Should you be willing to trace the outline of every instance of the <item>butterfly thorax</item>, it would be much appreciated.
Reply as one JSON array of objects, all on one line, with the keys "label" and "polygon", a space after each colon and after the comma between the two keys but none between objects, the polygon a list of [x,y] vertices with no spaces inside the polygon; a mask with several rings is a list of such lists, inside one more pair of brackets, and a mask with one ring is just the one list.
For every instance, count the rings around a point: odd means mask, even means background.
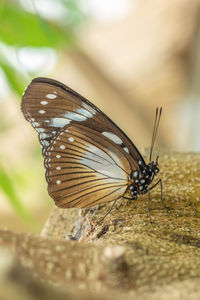
[{"label": "butterfly thorax", "polygon": [[159,172],[158,163],[152,161],[143,168],[144,169],[136,170],[132,171],[129,177],[129,183],[127,191],[128,191],[131,196],[133,200],[136,200],[140,194],[144,194],[148,192],[148,187],[151,183],[153,180],[155,175]]}]

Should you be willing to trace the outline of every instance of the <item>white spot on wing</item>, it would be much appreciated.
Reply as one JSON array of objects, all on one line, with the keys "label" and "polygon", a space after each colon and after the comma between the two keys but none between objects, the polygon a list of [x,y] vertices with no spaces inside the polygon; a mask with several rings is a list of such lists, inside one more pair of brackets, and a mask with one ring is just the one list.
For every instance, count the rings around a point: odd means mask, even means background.
[{"label": "white spot on wing", "polygon": [[33,122],[32,125],[33,127],[37,127],[41,125],[37,122]]},{"label": "white spot on wing", "polygon": [[94,115],[96,114],[95,108],[94,110],[91,106],[90,106],[83,102],[82,101],[82,105],[83,107]]},{"label": "white spot on wing", "polygon": [[61,180],[57,180],[56,183],[56,184],[60,184],[61,182]]},{"label": "white spot on wing", "polygon": [[40,103],[43,105],[47,105],[48,103],[48,101],[41,101]]},{"label": "white spot on wing", "polygon": [[62,145],[61,144],[60,149],[64,150],[66,148],[64,147],[66,146]]},{"label": "white spot on wing", "polygon": [[125,151],[128,153],[129,153],[129,149],[126,147],[123,148],[124,150]]},{"label": "white spot on wing", "polygon": [[44,128],[35,128],[35,130],[39,133],[44,132]]},{"label": "white spot on wing", "polygon": [[94,117],[93,116],[93,114],[85,109],[84,108],[81,108],[77,109],[77,112],[83,115],[88,118]]},{"label": "white spot on wing", "polygon": [[54,127],[63,127],[71,122],[71,120],[65,118],[59,117],[55,117],[57,118],[53,118],[51,119],[51,123],[50,125]]},{"label": "white spot on wing", "polygon": [[45,147],[49,146],[49,142],[45,140],[41,140],[40,143]]},{"label": "white spot on wing", "polygon": [[87,118],[84,116],[77,113],[72,112],[68,112],[63,115],[63,116],[72,120],[77,121],[85,121]]},{"label": "white spot on wing", "polygon": [[44,110],[40,110],[39,113],[42,114],[46,113],[46,111]]},{"label": "white spot on wing", "polygon": [[46,98],[50,99],[54,99],[58,96],[57,95],[53,94],[48,94],[47,93]]},{"label": "white spot on wing", "polygon": [[59,158],[57,159],[61,158],[61,155],[56,155],[56,158]]},{"label": "white spot on wing", "polygon": [[59,166],[55,168],[57,169],[55,170],[61,170],[61,167]]},{"label": "white spot on wing", "polygon": [[111,140],[115,143],[118,144],[122,144],[123,143],[121,139],[116,135],[113,133],[105,131],[106,132],[102,132],[102,134]]},{"label": "white spot on wing", "polygon": [[71,143],[72,141],[73,143],[74,139],[73,137],[69,137],[68,139]]},{"label": "white spot on wing", "polygon": [[40,139],[43,139],[51,137],[51,134],[41,133],[40,134]]}]

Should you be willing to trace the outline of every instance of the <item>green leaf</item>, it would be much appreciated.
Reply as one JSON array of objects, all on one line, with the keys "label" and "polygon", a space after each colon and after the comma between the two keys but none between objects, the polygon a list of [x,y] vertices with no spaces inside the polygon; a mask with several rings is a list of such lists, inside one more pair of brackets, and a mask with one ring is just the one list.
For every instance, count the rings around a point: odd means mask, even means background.
[{"label": "green leaf", "polygon": [[9,175],[3,167],[4,166],[0,165],[0,188],[6,196],[12,206],[15,210],[18,215],[27,223],[31,226],[34,225],[35,220],[33,218],[26,208],[24,206],[18,197],[11,179]]},{"label": "green leaf", "polygon": [[68,22],[71,26],[76,27],[84,23],[85,21],[87,16],[86,15],[82,10],[78,1],[76,0],[62,0],[63,5],[66,7],[66,17],[68,21]]},{"label": "green leaf", "polygon": [[53,23],[43,19],[39,16],[28,12],[24,10],[20,4],[16,5],[16,3],[12,2],[6,2],[2,5],[0,13],[0,40],[9,45],[13,45],[21,47],[27,46],[36,47],[44,46],[45,47],[51,47],[60,46],[64,44],[72,42],[72,36],[70,32],[66,30],[60,29],[57,25]]},{"label": "green leaf", "polygon": [[23,75],[12,66],[7,63],[5,62],[7,61],[2,62],[4,61],[0,59],[0,66],[4,72],[10,86],[13,91],[17,93],[20,98],[21,98],[23,91],[26,84],[25,78],[24,80]]}]

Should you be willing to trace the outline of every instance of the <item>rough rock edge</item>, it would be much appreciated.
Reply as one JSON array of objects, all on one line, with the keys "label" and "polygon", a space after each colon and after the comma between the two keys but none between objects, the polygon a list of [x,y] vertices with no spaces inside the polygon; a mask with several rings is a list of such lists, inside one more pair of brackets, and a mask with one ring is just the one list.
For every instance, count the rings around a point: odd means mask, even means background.
[{"label": "rough rock edge", "polygon": [[[150,223],[146,210],[146,196],[141,197],[138,201],[129,201],[121,200],[102,224],[95,226],[96,222],[103,216],[108,208],[109,204],[93,210],[74,210],[73,222],[70,221],[71,210],[62,210],[62,217],[60,217],[61,210],[55,209],[52,213],[42,237],[28,234],[17,234],[7,231],[0,231],[0,245],[9,250],[16,256],[19,263],[43,280],[61,286],[76,285],[76,289],[83,289],[96,292],[101,291],[112,296],[114,292],[140,297],[143,299],[153,297],[163,299],[172,294],[174,300],[181,296],[183,300],[192,295],[194,300],[200,290],[199,284],[200,270],[199,206],[200,186],[200,153],[166,153],[161,151],[160,167],[161,171],[160,175],[163,180],[163,195],[167,205],[171,208],[170,212],[165,211],[160,202],[160,194],[159,187],[152,192],[152,215],[153,223]],[[80,242],[70,240],[69,236],[78,232]],[[79,225],[73,226],[76,219]],[[66,227],[62,225],[64,219]]]}]

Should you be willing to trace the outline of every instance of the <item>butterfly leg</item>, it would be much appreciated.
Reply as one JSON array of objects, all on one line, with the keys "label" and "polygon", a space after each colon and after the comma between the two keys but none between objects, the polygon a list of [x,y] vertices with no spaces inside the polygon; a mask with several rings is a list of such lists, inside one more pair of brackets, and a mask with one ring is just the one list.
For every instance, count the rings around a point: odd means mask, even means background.
[{"label": "butterfly leg", "polygon": [[111,211],[115,205],[117,201],[119,198],[115,199],[117,200],[114,200],[113,204],[111,206],[103,217],[103,218],[98,221],[96,225],[99,225],[106,217]]},{"label": "butterfly leg", "polygon": [[[155,184],[148,189],[148,194],[150,198],[150,194],[149,192],[153,189],[159,184],[160,184],[160,198],[164,208],[168,210],[169,210],[169,208],[165,203],[162,195],[164,194],[162,192],[163,188],[162,183],[162,179],[159,179]],[[148,202],[150,201],[148,198]],[[148,205],[150,205],[149,203]]]},{"label": "butterfly leg", "polygon": [[131,197],[130,198],[128,197],[123,196],[122,198],[124,199],[131,200],[136,200]]},{"label": "butterfly leg", "polygon": [[148,190],[148,196],[147,209],[147,213],[149,218],[149,222],[152,223],[151,213],[150,212],[151,208],[150,205],[151,199],[150,194],[150,190]]}]

